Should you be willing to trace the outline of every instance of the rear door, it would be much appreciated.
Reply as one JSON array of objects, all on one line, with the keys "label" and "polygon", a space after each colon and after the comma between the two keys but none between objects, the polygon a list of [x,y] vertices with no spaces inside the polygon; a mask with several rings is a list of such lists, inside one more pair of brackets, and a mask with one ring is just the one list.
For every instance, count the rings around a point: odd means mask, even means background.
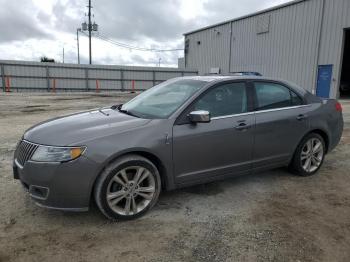
[{"label": "rear door", "polygon": [[173,154],[175,179],[176,183],[181,184],[187,183],[198,180],[203,181],[217,177],[234,174],[239,174],[246,173],[251,171],[254,122],[254,114],[248,110],[247,96],[247,90],[245,82],[234,82],[213,87],[197,99],[183,114],[185,117],[190,111],[204,110],[209,111],[212,117],[210,123],[199,123],[195,124],[187,122],[175,124],[173,128]]},{"label": "rear door", "polygon": [[291,158],[297,145],[305,134],[309,124],[307,112],[307,105],[304,105],[303,99],[288,87],[278,82],[258,81],[252,83],[254,98],[255,116],[256,120],[254,141],[253,158],[253,168],[256,170],[264,169],[287,164]]}]

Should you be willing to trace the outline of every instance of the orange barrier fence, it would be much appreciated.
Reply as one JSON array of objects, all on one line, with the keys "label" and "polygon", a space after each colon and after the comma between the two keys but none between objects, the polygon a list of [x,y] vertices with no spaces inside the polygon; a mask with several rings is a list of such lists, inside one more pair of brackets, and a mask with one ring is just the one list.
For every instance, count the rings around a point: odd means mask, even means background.
[{"label": "orange barrier fence", "polygon": [[52,88],[52,92],[54,92],[55,94],[56,90],[56,79],[53,79]]},{"label": "orange barrier fence", "polygon": [[96,93],[99,93],[99,87],[100,89],[99,85],[99,81],[97,80],[96,80]]},{"label": "orange barrier fence", "polygon": [[132,80],[132,89],[131,93],[135,93],[135,80]]},{"label": "orange barrier fence", "polygon": [[5,90],[6,92],[10,92],[11,84],[10,77],[8,76],[6,77],[5,78]]}]

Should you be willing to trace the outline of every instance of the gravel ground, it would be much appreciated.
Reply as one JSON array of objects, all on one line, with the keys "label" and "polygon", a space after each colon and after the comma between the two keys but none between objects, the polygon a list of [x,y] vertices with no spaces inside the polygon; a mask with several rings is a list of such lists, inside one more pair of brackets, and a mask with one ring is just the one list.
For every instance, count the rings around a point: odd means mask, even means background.
[{"label": "gravel ground", "polygon": [[343,137],[339,146],[327,156],[323,167],[315,177],[302,178],[291,175],[283,168],[255,175],[242,177],[174,191],[162,193],[158,204],[143,218],[129,222],[112,223],[105,219],[93,205],[89,212],[81,213],[68,213],[43,209],[36,206],[23,191],[20,183],[12,178],[12,157],[16,143],[27,128],[36,123],[49,118],[104,105],[110,105],[130,99],[132,95],[127,93],[103,94],[8,94],[0,93],[0,261],[178,261],[349,261],[350,251],[350,101],[342,101],[344,110],[345,126]]}]

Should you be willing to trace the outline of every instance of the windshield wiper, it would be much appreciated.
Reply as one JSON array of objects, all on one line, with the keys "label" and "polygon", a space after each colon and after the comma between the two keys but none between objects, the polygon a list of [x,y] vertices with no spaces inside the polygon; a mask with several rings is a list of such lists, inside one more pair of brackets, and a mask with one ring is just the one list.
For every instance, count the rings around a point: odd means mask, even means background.
[{"label": "windshield wiper", "polygon": [[117,105],[113,105],[112,104],[111,109],[114,110],[118,109],[119,112],[119,108],[121,108],[123,104],[119,104]]},{"label": "windshield wiper", "polygon": [[116,109],[120,112],[125,114],[139,118],[140,118],[139,116],[127,110],[122,109],[123,104],[119,104],[121,105],[115,105],[111,107],[111,109],[116,110]]}]

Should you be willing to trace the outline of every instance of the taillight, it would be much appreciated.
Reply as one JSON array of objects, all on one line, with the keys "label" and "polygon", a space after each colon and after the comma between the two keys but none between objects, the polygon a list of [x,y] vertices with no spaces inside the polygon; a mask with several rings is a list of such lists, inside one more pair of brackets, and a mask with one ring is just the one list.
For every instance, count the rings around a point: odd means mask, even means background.
[{"label": "taillight", "polygon": [[342,112],[342,106],[340,102],[339,104],[338,100],[335,105],[336,111],[341,112]]}]

